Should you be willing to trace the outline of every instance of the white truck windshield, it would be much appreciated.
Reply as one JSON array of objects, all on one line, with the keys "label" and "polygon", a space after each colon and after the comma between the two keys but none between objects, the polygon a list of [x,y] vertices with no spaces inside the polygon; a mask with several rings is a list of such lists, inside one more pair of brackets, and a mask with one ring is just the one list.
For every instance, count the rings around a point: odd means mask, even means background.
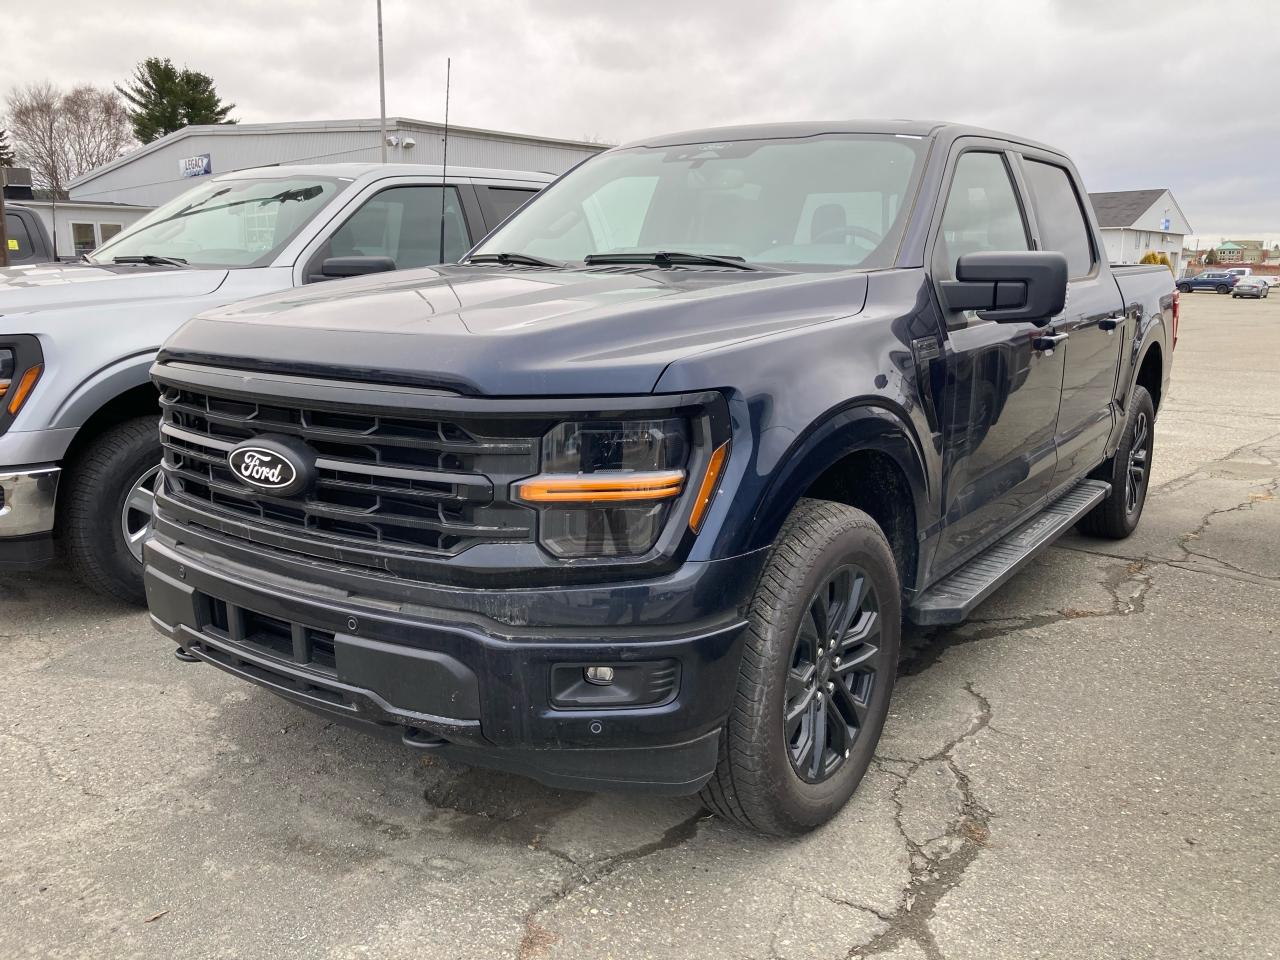
[{"label": "white truck windshield", "polygon": [[342,184],[337,179],[311,176],[262,179],[237,179],[205,183],[162,206],[92,252],[87,258],[92,263],[167,261],[205,267],[251,267],[264,265],[338,194]]}]

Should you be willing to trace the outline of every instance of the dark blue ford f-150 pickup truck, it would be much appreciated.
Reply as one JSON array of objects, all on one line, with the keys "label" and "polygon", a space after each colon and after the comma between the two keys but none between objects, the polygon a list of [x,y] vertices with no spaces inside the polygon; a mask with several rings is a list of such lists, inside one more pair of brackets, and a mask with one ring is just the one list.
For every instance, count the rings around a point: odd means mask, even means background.
[{"label": "dark blue ford f-150 pickup truck", "polygon": [[660,136],[610,150],[575,168],[505,222],[457,265],[344,281],[223,307],[189,322],[165,346],[152,372],[162,391],[164,462],[144,572],[152,619],[185,659],[205,661],[312,709],[438,755],[525,773],[556,786],[700,792],[711,809],[766,833],[801,833],[838,812],[868,768],[888,710],[903,623],[954,624],[1064,530],[1121,539],[1139,523],[1150,477],[1154,422],[1168,383],[1179,302],[1166,267],[1109,268],[1081,180],[1066,155],[1020,138],[946,123],[835,122],[726,128]]}]

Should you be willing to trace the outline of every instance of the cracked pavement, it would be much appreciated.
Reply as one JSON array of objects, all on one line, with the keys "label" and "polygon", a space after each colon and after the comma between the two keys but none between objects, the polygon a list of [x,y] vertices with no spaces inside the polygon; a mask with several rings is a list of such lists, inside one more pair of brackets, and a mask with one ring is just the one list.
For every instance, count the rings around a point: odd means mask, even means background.
[{"label": "cracked pavement", "polygon": [[1066,537],[957,628],[908,631],[891,717],[875,763],[851,805],[830,825],[799,841],[762,840],[708,817],[696,802],[553,791],[514,776],[444,764],[344,730],[207,667],[179,664],[140,613],[90,598],[61,571],[0,579],[0,957],[221,958],[853,958],[1265,958],[1280,955],[1280,766],[1277,762],[1280,584],[1280,301],[1240,301],[1205,294],[1186,297],[1173,386],[1158,422],[1152,492],[1140,530],[1121,543]]}]

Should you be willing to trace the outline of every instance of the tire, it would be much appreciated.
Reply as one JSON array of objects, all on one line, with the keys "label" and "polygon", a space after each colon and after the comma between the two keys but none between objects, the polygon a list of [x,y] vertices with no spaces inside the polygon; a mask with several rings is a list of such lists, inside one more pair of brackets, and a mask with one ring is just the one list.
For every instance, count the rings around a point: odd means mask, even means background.
[{"label": "tire", "polygon": [[[734,701],[722,735],[717,770],[700,795],[706,806],[721,817],[770,836],[795,836],[830,820],[851,797],[870,764],[887,715],[899,653],[901,629],[900,588],[896,564],[883,532],[866,513],[837,502],[802,499],[782,527],[755,591]],[[848,623],[847,629],[819,631],[818,623]],[[822,749],[805,751],[805,744],[815,744],[822,735]],[[840,641],[818,646],[823,633]]]},{"label": "tire", "polygon": [[[68,470],[60,520],[61,531],[74,573],[83,584],[99,594],[139,605],[145,605],[140,556],[141,536],[150,521],[147,480],[153,482],[161,456],[156,415],[124,421],[103,433],[80,452]],[[134,498],[126,515],[126,499]],[[134,537],[126,537],[126,523]]]},{"label": "tire", "polygon": [[1194,290],[1190,284],[1178,284],[1177,288],[1181,293],[1188,294]]},{"label": "tire", "polygon": [[[1155,412],[1151,396],[1144,387],[1137,386],[1131,400],[1125,431],[1115,455],[1092,476],[1111,482],[1111,493],[1079,522],[1078,529],[1086,535],[1108,539],[1125,539],[1135,530],[1141,518],[1149,485],[1154,439]],[[1141,477],[1137,477],[1135,471],[1140,471]]]},{"label": "tire", "polygon": [[1221,294],[1225,294],[1229,293],[1231,289],[1228,285],[1224,284],[1220,284],[1215,287],[1217,293]]}]

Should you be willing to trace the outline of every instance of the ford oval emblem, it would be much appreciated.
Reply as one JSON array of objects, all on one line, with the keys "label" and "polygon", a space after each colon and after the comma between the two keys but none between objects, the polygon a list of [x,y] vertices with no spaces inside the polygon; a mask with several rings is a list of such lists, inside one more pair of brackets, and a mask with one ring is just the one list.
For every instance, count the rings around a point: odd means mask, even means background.
[{"label": "ford oval emblem", "polygon": [[241,482],[254,489],[277,496],[290,496],[301,491],[310,485],[313,460],[305,446],[288,438],[280,440],[262,438],[237,445],[228,455],[228,466]]}]

